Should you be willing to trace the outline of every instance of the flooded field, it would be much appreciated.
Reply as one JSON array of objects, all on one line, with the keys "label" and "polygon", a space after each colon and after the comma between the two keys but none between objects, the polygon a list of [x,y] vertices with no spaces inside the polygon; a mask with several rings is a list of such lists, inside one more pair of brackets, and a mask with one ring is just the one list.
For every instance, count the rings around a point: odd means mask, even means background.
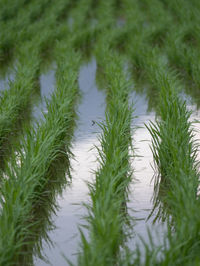
[{"label": "flooded field", "polygon": [[[97,89],[95,84],[96,64],[94,58],[90,63],[86,64],[81,68],[79,76],[79,84],[82,95],[82,98],[78,110],[79,117],[74,139],[73,152],[75,159],[73,163],[72,182],[66,189],[58,200],[58,204],[60,209],[56,214],[54,220],[56,229],[48,234],[55,246],[51,247],[44,245],[43,251],[49,261],[48,263],[36,260],[34,265],[54,265],[59,262],[59,265],[66,265],[66,258],[76,264],[76,258],[80,241],[80,237],[79,228],[81,224],[87,224],[83,217],[87,215],[87,211],[83,204],[89,201],[87,182],[91,182],[94,178],[93,172],[98,165],[97,160],[97,153],[95,146],[99,146],[98,137],[100,130],[98,123],[104,120],[105,104],[105,94]],[[152,229],[153,216],[149,220],[148,218],[153,207],[152,199],[154,190],[153,181],[154,172],[153,169],[153,158],[150,147],[151,143],[151,138],[145,124],[155,120],[155,113],[147,111],[148,107],[145,95],[141,96],[134,92],[130,96],[130,102],[134,102],[134,117],[132,126],[133,130],[133,144],[135,148],[135,158],[132,159],[132,168],[133,170],[132,183],[130,187],[128,208],[131,216],[135,220],[133,236],[129,241],[130,250],[139,242],[140,236],[148,242],[147,226]],[[154,227],[155,234],[154,239],[158,242],[158,236],[162,237],[166,229],[162,223],[157,223]]]},{"label": "flooded field", "polygon": [[32,114],[33,118],[35,121],[39,121],[43,116],[42,114],[47,112],[46,101],[46,100],[51,99],[51,97],[56,85],[55,82],[55,70],[51,69],[46,73],[41,75],[39,81],[39,96],[40,97],[36,96],[36,104],[34,105]]},{"label": "flooded field", "polygon": [[[100,133],[100,129],[97,123],[104,121],[105,103],[105,94],[97,89],[95,84],[96,62],[94,59],[90,62],[81,67],[79,78],[79,84],[82,95],[81,102],[78,109],[79,118],[77,127],[75,133],[73,148],[73,153],[75,157],[72,166],[73,170],[72,175],[72,183],[67,186],[62,196],[57,199],[59,210],[53,219],[56,229],[48,234],[54,246],[50,247],[44,244],[43,251],[48,261],[36,260],[35,265],[54,265],[58,263],[65,266],[67,259],[76,264],[76,258],[78,253],[80,241],[80,234],[79,229],[83,224],[87,224],[84,218],[87,214],[87,211],[83,204],[89,201],[88,189],[87,182],[91,182],[94,177],[93,172],[98,165],[97,160],[98,155],[95,146],[99,146],[98,136]],[[148,229],[150,230],[156,245],[161,245],[164,236],[167,232],[167,226],[165,222],[158,221],[154,222],[156,215],[156,209],[152,214],[154,189],[155,167],[151,150],[151,136],[145,125],[155,121],[155,112],[149,112],[145,94],[139,95],[134,91],[130,96],[130,102],[134,103],[134,117],[132,126],[133,130],[133,144],[135,148],[135,153],[131,163],[133,171],[132,182],[130,187],[128,207],[130,215],[133,219],[134,228],[132,233],[132,237],[128,240],[128,246],[133,251],[138,243],[143,253],[141,238],[146,242],[150,244]],[[196,108],[191,98],[185,95],[184,98],[186,100],[188,109],[194,111],[190,121],[197,121],[199,116],[199,112]],[[196,132],[194,137],[198,142],[200,131],[200,127],[198,123],[194,123],[194,127]]]},{"label": "flooded field", "polygon": [[[66,259],[63,258],[63,255],[72,262],[76,263],[76,254],[78,251],[78,247],[80,240],[80,236],[78,228],[82,223],[84,224],[83,218],[86,213],[85,207],[83,207],[83,203],[89,200],[87,182],[92,180],[93,176],[92,171],[94,171],[97,166],[96,158],[98,153],[95,149],[95,145],[98,145],[98,134],[100,130],[97,123],[101,122],[104,118],[105,106],[105,96],[103,92],[98,91],[95,83],[96,71],[96,62],[94,58],[92,61],[83,65],[80,70],[79,77],[79,85],[81,93],[81,101],[78,108],[78,123],[75,132],[73,148],[74,159],[72,165],[72,182],[66,189],[58,200],[59,210],[54,219],[55,225],[57,229],[50,233],[50,237],[55,245],[55,248],[51,248],[45,247],[44,252],[52,265],[59,263],[59,265],[66,265]],[[35,265],[45,265],[47,264],[41,261],[36,261]]]},{"label": "flooded field", "polygon": [[0,266],[43,266],[47,265],[60,266],[69,265],[94,266],[181,266],[200,265],[199,217],[198,212],[200,206],[199,189],[200,173],[199,169],[200,149],[199,102],[200,69],[198,60],[200,39],[198,31],[200,7],[199,1],[195,0],[188,1],[176,0],[169,1],[111,0],[94,1],[90,0],[26,1],[0,1],[0,205]]}]

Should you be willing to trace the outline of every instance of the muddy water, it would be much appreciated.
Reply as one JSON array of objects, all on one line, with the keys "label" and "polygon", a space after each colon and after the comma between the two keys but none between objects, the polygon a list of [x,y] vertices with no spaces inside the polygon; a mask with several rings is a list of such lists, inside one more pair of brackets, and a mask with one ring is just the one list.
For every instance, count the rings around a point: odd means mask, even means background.
[{"label": "muddy water", "polygon": [[94,58],[90,63],[82,66],[80,70],[79,80],[79,84],[82,95],[82,100],[78,107],[79,119],[77,128],[75,132],[75,136],[73,148],[73,152],[75,156],[76,161],[73,161],[72,184],[64,192],[62,196],[58,200],[58,202],[60,209],[54,218],[55,225],[57,228],[49,234],[50,238],[54,243],[55,247],[51,248],[45,245],[43,251],[46,255],[49,261],[49,264],[40,260],[35,260],[35,266],[50,265],[67,265],[67,261],[63,258],[62,253],[70,260],[76,264],[76,255],[80,241],[80,237],[78,229],[78,225],[85,222],[81,218],[87,214],[86,209],[81,204],[89,199],[86,181],[92,181],[93,176],[92,172],[96,167],[96,150],[94,149],[94,145],[98,145],[98,141],[97,137],[99,130],[99,128],[96,123],[102,121],[104,118],[105,104],[105,96],[102,92],[98,91],[95,84],[96,66]]}]

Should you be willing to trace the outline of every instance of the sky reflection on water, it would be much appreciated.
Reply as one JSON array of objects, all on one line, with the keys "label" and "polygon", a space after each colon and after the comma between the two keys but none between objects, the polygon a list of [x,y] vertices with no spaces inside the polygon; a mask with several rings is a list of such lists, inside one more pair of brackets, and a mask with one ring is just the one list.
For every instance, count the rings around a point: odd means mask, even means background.
[{"label": "sky reflection on water", "polygon": [[[99,128],[96,122],[100,122],[104,119],[105,103],[105,96],[102,91],[98,91],[95,83],[96,65],[95,59],[91,59],[93,60],[88,64],[83,65],[80,70],[79,80],[79,84],[82,95],[82,99],[79,105],[78,110],[79,117],[78,124],[75,134],[73,149],[72,151],[75,155],[75,159],[72,163],[73,170],[72,175],[73,180],[71,185],[67,187],[62,196],[57,200],[60,208],[54,220],[57,228],[48,234],[55,244],[54,248],[48,248],[45,244],[44,251],[52,265],[60,265],[58,266],[66,265],[66,261],[61,254],[62,252],[69,259],[75,263],[77,258],[76,254],[78,250],[78,246],[80,242],[80,238],[78,229],[78,225],[83,222],[80,218],[87,214],[86,208],[81,205],[89,199],[86,181],[92,181],[93,176],[92,172],[96,167],[96,162],[97,152],[93,145],[98,145],[98,141],[97,136],[99,132]],[[35,265],[39,266],[46,265],[46,263],[40,260],[36,260]]]}]

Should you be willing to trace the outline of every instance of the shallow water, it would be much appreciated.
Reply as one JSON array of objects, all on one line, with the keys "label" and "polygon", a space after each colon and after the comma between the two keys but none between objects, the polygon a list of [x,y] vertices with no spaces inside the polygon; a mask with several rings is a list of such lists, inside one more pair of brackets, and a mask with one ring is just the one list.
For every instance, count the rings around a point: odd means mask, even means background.
[{"label": "shallow water", "polygon": [[[195,105],[195,100],[190,96],[183,93],[181,96],[182,96],[183,100],[187,101],[186,102],[187,107],[189,111],[192,111],[191,118],[190,116],[190,120],[192,123],[192,127],[194,130],[194,139],[198,145],[200,145],[200,109],[198,109],[196,103]],[[197,155],[197,158],[200,162],[200,147],[199,147],[199,151]],[[199,170],[200,172],[200,169]]]},{"label": "shallow water", "polygon": [[[147,227],[151,230],[152,235],[155,242],[157,245],[159,242],[159,238],[161,238],[166,230],[166,226],[160,222],[153,225],[152,224],[154,218],[154,214],[149,220],[148,218],[150,214],[153,207],[152,197],[154,192],[154,186],[152,178],[154,174],[153,165],[153,156],[150,148],[151,140],[151,136],[144,124],[149,124],[149,121],[155,121],[155,112],[148,112],[148,104],[144,96],[133,93],[131,97],[135,105],[134,104],[135,110],[134,114],[137,116],[133,121],[132,127],[136,130],[133,137],[133,146],[135,153],[135,157],[132,162],[133,174],[133,180],[130,186],[130,190],[128,206],[129,208],[129,213],[134,220],[133,229],[133,235],[131,239],[129,239],[128,244],[129,248],[133,251],[137,243],[141,249],[141,252],[144,252],[142,242],[141,244],[140,237],[142,237],[147,244],[149,241]],[[158,239],[157,234],[160,234]]]},{"label": "shallow water", "polygon": [[123,17],[119,17],[116,22],[116,27],[121,28],[123,28],[125,26],[126,22],[125,18]]},{"label": "shallow water", "polygon": [[52,94],[54,91],[56,85],[55,76],[55,69],[54,65],[52,68],[45,73],[42,73],[39,79],[40,89],[40,97],[38,98],[36,98],[36,100],[35,104],[33,108],[32,115],[34,121],[38,121],[38,120],[43,118],[43,113],[47,112],[45,97],[48,101],[50,99]]},{"label": "shallow water", "polygon": [[[77,258],[76,254],[78,250],[78,246],[80,242],[80,237],[78,229],[78,225],[83,222],[81,218],[87,214],[87,210],[81,204],[89,199],[88,194],[88,189],[86,181],[91,181],[93,176],[92,170],[95,170],[97,153],[93,146],[98,144],[97,136],[99,131],[99,128],[96,123],[102,121],[104,118],[105,104],[105,96],[102,91],[98,91],[95,83],[96,67],[96,63],[94,59],[90,63],[82,66],[80,70],[79,80],[79,84],[82,95],[82,100],[78,107],[79,118],[78,125],[75,134],[73,149],[76,161],[73,160],[72,185],[65,190],[62,197],[58,198],[58,202],[60,209],[54,219],[57,229],[49,233],[51,239],[55,244],[55,248],[50,248],[46,245],[44,245],[44,252],[52,265],[58,265],[60,266],[68,264],[61,254],[62,253],[70,260],[75,263]],[[40,266],[48,264],[40,260],[35,260],[35,265]]]},{"label": "shallow water", "polygon": [[0,75],[0,94],[1,96],[1,92],[7,89],[9,89],[9,83],[14,80],[15,75],[14,74],[12,70],[11,69],[7,69],[9,70],[3,75]]}]

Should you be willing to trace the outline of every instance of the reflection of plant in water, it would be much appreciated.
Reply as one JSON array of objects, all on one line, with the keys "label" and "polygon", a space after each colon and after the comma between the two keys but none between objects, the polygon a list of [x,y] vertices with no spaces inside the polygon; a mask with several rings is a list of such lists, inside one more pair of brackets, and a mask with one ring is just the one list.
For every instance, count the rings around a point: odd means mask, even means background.
[{"label": "reflection of plant in water", "polygon": [[[91,201],[89,208],[90,240],[86,240],[82,234],[82,253],[79,257],[80,264],[91,265],[114,265],[122,261],[122,265],[131,264],[141,265],[141,253],[137,250],[133,260],[121,256],[121,247],[126,235],[124,228],[125,220],[129,220],[126,203],[130,178],[129,149],[131,138],[130,124],[132,111],[128,104],[129,83],[123,72],[122,56],[131,63],[135,79],[134,87],[137,92],[146,94],[150,110],[154,107],[158,116],[157,121],[148,126],[152,139],[152,150],[158,174],[155,178],[154,203],[152,215],[156,213],[155,220],[165,220],[168,224],[168,234],[159,250],[155,248],[152,241],[150,246],[143,242],[146,250],[145,261],[146,265],[198,265],[200,260],[199,255],[199,201],[197,197],[197,189],[199,184],[196,157],[198,148],[193,139],[192,125],[189,121],[190,115],[185,104],[179,97],[179,92],[184,90],[193,97],[195,102],[199,105],[199,62],[200,54],[199,50],[200,38],[198,26],[200,5],[198,0],[185,1],[179,0],[141,0],[110,0],[94,1],[90,0],[70,1],[63,0],[53,1],[45,0],[0,1],[0,26],[1,30],[0,53],[0,60],[2,64],[16,59],[16,78],[10,85],[10,90],[4,92],[0,99],[0,158],[4,165],[5,172],[1,181],[0,240],[0,265],[15,265],[19,262],[26,265],[32,251],[40,253],[41,241],[42,237],[47,238],[47,234],[44,228],[51,227],[50,213],[56,209],[55,196],[65,182],[65,170],[70,176],[70,143],[73,132],[75,114],[74,107],[79,95],[76,86],[78,68],[81,62],[78,50],[82,53],[82,58],[87,59],[94,52],[98,63],[97,79],[99,86],[107,93],[106,121],[100,124],[102,131],[101,139],[102,148],[99,152],[100,167],[96,173],[95,184],[89,184]],[[36,126],[37,130],[27,129],[25,135],[17,149],[21,162],[17,165],[15,155],[8,161],[4,151],[9,150],[13,132],[18,131],[18,124],[22,125],[23,119],[21,114],[31,108],[33,91],[39,92],[38,78],[44,62],[54,60],[58,62],[58,58],[63,62],[58,64],[57,81],[58,91],[53,94],[51,104],[48,104],[48,113],[44,115],[44,122]],[[119,28],[116,22],[120,16],[126,22]],[[72,26],[66,23],[67,13],[73,20]],[[64,44],[56,46],[61,39]],[[145,90],[140,87],[145,83]]]},{"label": "reflection of plant in water", "polygon": [[13,136],[17,135],[17,131],[21,128],[29,113],[30,117],[30,108],[32,103],[31,99],[37,92],[36,84],[37,84],[38,75],[40,64],[40,60],[36,52],[32,50],[32,54],[29,54],[30,50],[29,44],[22,47],[24,48],[19,57],[19,61],[17,64],[16,76],[14,81],[10,82],[10,89],[2,92],[1,99],[0,110],[1,114],[0,119],[0,152],[3,156],[0,156],[2,166],[5,155],[9,152],[8,148],[10,143]]}]

